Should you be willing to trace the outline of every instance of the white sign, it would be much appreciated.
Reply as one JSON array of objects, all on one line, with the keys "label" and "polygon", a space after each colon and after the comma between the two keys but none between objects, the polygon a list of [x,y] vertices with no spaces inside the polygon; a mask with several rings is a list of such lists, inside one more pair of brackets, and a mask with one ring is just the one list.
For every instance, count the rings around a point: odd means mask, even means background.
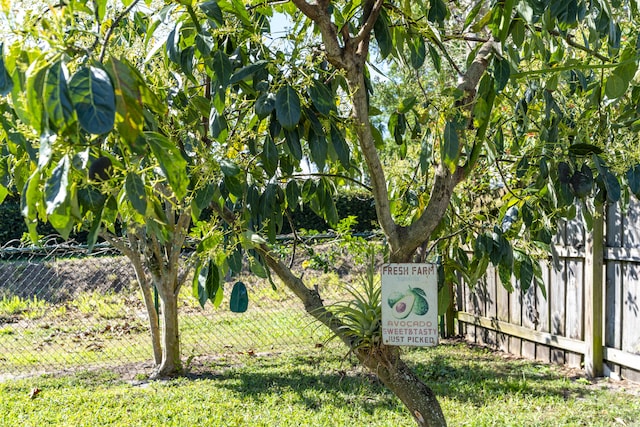
[{"label": "white sign", "polygon": [[396,263],[383,265],[381,275],[382,297],[382,335],[384,344],[403,346],[435,346],[438,342],[437,266],[433,264]]}]

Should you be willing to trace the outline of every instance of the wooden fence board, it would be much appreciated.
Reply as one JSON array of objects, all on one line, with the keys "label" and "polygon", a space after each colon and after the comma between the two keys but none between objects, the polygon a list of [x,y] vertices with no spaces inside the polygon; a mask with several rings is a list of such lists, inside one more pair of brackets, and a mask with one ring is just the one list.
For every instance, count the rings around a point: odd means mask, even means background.
[{"label": "wooden fence board", "polygon": [[[542,361],[580,366],[583,361],[591,366],[590,371],[598,374],[601,370],[595,369],[596,365],[602,367],[602,353],[612,375],[620,374],[624,377],[640,379],[640,202],[634,199],[628,211],[623,213],[618,206],[607,206],[604,230],[587,236],[584,225],[578,220],[559,223],[557,235],[553,238],[552,257],[542,265],[544,289],[536,285],[522,295],[516,282],[513,294],[507,293],[497,278],[495,269],[491,267],[481,292],[467,289],[462,305],[463,311],[457,313],[458,324],[467,325],[469,338],[492,345],[517,355],[532,357]],[[603,313],[603,323],[597,318]],[[598,268],[602,260],[603,269]],[[602,248],[600,242],[607,243]]]},{"label": "wooden fence board", "polygon": [[621,349],[628,353],[640,355],[640,288],[638,274],[640,270],[639,266],[634,264],[623,263],[622,292],[623,303],[622,322],[622,330]]},{"label": "wooden fence board", "polygon": [[[539,316],[538,314],[536,300],[536,290],[534,286],[531,286],[522,296],[522,326],[535,331]],[[531,359],[535,358],[536,350],[536,344],[531,341],[522,341],[522,355]]]},{"label": "wooden fence board", "polygon": [[[566,265],[567,266],[566,275],[566,297],[565,302],[566,306],[565,310],[565,336],[574,339],[580,340],[584,338],[583,333],[583,325],[582,321],[584,312],[583,311],[583,261],[569,260]],[[566,361],[570,366],[579,367],[582,361],[582,356],[574,354],[570,354],[566,356]]]},{"label": "wooden fence board", "polygon": [[622,224],[621,228],[622,232],[622,242],[621,246],[625,248],[640,248],[640,203],[634,202],[636,203],[630,203],[626,211],[622,216]]},{"label": "wooden fence board", "polygon": [[[550,263],[547,261],[540,261],[543,282],[542,286],[536,285],[536,300],[538,316],[538,322],[536,326],[536,330],[549,333],[550,329],[550,313],[549,300],[547,296],[550,284],[550,277],[551,273],[550,268]],[[551,349],[549,346],[542,344],[536,344],[536,359],[546,363],[550,362],[550,353]]]},{"label": "wooden fence board", "polygon": [[[509,318],[510,298],[514,297],[514,295],[510,294],[498,279],[495,279],[498,283],[497,287],[496,308],[496,316],[499,321],[509,322]],[[498,332],[497,337],[497,347],[503,351],[508,351],[508,347],[509,341],[507,335],[501,332]],[[494,269],[491,273],[496,278],[496,273]]]},{"label": "wooden fence board", "polygon": [[[566,270],[565,266],[566,262],[563,260],[554,260],[552,266],[550,288],[548,292],[550,303],[550,326],[551,334],[556,335],[564,336],[565,332],[565,310],[566,306],[565,295],[565,288],[566,278],[565,274]],[[564,364],[565,360],[564,351],[556,348],[551,350],[551,362],[555,363]]]},{"label": "wooden fence board", "polygon": [[[514,325],[518,326],[522,326],[522,295],[519,283],[513,283],[514,290],[509,301],[509,322]],[[509,336],[509,352],[518,356],[522,355],[522,350],[521,346],[522,342],[521,338],[514,336]]]},{"label": "wooden fence board", "polygon": [[[486,279],[485,312],[484,316],[490,318],[497,318],[497,287],[502,287],[501,283],[494,272],[494,274],[487,274]],[[496,347],[497,343],[497,335],[495,331],[487,329],[486,335],[484,336],[485,344]]]}]

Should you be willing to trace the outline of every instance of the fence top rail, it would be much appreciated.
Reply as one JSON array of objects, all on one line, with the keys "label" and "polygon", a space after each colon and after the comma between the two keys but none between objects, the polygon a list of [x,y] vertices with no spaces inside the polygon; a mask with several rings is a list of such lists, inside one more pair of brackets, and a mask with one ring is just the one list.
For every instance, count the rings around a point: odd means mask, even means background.
[{"label": "fence top rail", "polygon": [[[57,254],[63,255],[67,257],[75,255],[78,256],[95,256],[121,254],[118,250],[106,242],[96,243],[90,253],[88,245],[72,241],[60,242],[60,237],[53,235],[45,238],[42,245],[27,244],[23,241],[16,239],[7,242],[0,247],[0,260],[27,256],[44,258],[53,256]],[[278,235],[276,238],[277,242],[286,243],[296,240],[303,242],[308,243],[338,238],[338,233],[331,232],[305,236],[293,235]],[[380,237],[380,232],[373,231],[365,232],[352,233],[352,237],[361,237],[368,240]],[[194,242],[187,242],[185,249],[186,253],[195,248]]]},{"label": "fence top rail", "polygon": [[[40,256],[45,257],[60,254],[71,255],[69,254],[84,255],[89,254],[89,250],[88,245],[72,242],[58,243],[55,238],[47,240],[43,245],[26,245],[22,242],[18,240],[13,240],[0,247],[0,259],[11,258],[28,255],[33,256]],[[90,254],[94,256],[99,255],[115,254],[120,252],[107,243],[99,243],[94,246]]]}]

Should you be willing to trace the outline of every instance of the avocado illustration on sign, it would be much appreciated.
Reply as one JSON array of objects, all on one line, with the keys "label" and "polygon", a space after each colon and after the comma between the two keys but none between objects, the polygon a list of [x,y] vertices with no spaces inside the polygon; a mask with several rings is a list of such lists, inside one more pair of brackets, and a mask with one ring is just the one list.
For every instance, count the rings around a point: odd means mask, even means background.
[{"label": "avocado illustration on sign", "polygon": [[411,313],[420,316],[425,315],[429,309],[429,305],[424,290],[420,288],[410,288],[406,292],[395,291],[390,294],[387,300],[388,305],[392,308],[393,316],[399,319],[404,319]]}]

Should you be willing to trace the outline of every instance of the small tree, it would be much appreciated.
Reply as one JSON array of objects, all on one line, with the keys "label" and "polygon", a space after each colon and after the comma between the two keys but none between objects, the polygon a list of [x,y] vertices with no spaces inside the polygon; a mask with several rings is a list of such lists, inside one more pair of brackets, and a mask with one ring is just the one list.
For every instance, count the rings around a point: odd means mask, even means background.
[{"label": "small tree", "polygon": [[[65,239],[74,227],[87,227],[89,251],[100,237],[110,242],[132,261],[147,311],[156,366],[154,376],[168,376],[181,372],[178,324],[178,295],[192,265],[180,257],[193,219],[197,220],[204,206],[201,195],[211,188],[209,181],[219,172],[201,162],[205,141],[187,132],[192,120],[191,112],[182,110],[189,88],[170,74],[161,58],[145,60],[136,54],[145,48],[141,37],[150,21],[139,12],[132,12],[136,2],[110,16],[105,9],[106,2],[95,2],[92,10],[80,3],[45,8],[42,15],[27,16],[13,31],[13,39],[4,45],[0,65],[2,104],[2,181],[0,201],[12,190],[22,193],[22,211],[33,239],[37,240],[36,225],[38,219],[49,221]],[[196,285],[208,286],[209,298],[215,302],[218,277],[205,267],[203,277],[195,277]],[[104,32],[95,24],[95,19],[107,26]],[[196,178],[189,175],[195,170],[199,171]],[[154,294],[159,298],[160,306],[156,305]]]},{"label": "small tree", "polygon": [[[331,224],[338,221],[332,194],[344,183],[360,182],[372,192],[392,263],[440,256],[445,280],[454,281],[458,272],[472,285],[492,262],[506,287],[514,274],[525,290],[538,275],[531,248],[548,249],[555,219],[573,214],[576,201],[583,199],[587,214],[596,205],[620,198],[620,175],[625,175],[632,192],[640,191],[639,168],[610,169],[607,164],[635,164],[637,157],[608,147],[624,147],[629,135],[620,123],[636,123],[639,90],[632,79],[637,69],[636,28],[622,23],[637,18],[636,3],[560,1],[424,2],[296,0],[283,4],[218,1],[171,3],[155,13],[134,12],[135,1],[107,24],[105,0],[88,5],[69,4],[19,28],[20,39],[5,47],[0,70],[0,93],[5,94],[3,124],[7,144],[1,165],[22,193],[27,221],[45,217],[63,233],[81,219],[91,222],[93,240],[104,226],[113,233],[117,217],[125,225],[128,241],[105,235],[137,262],[140,278],[148,267],[153,282],[166,308],[165,345],[178,348],[172,305],[180,286],[177,263],[189,221],[209,205],[215,213],[212,227],[197,226],[200,259],[194,288],[201,301],[220,299],[220,275],[239,270],[244,256],[255,273],[266,278],[271,270],[303,301],[305,309],[334,332],[405,404],[419,425],[445,425],[444,416],[433,391],[404,363],[398,349],[370,339],[367,345],[348,331],[340,317],[325,308],[317,290],[307,287],[270,248],[290,208],[306,201]],[[390,62],[415,70],[416,90],[400,99],[392,111],[371,104],[376,87],[370,70]],[[381,154],[394,151],[414,172],[390,183]],[[268,24],[275,11],[290,17],[293,29],[282,42],[272,40]],[[110,158],[112,173],[84,172],[88,160]],[[386,130],[374,126],[371,116],[386,110]],[[148,52],[145,58],[124,59],[129,48]],[[166,374],[179,365],[173,352],[167,365]],[[489,196],[488,202],[477,207],[475,197]],[[398,148],[388,151],[384,135]],[[488,184],[502,188],[496,195]],[[74,73],[68,80],[65,67]]]}]

